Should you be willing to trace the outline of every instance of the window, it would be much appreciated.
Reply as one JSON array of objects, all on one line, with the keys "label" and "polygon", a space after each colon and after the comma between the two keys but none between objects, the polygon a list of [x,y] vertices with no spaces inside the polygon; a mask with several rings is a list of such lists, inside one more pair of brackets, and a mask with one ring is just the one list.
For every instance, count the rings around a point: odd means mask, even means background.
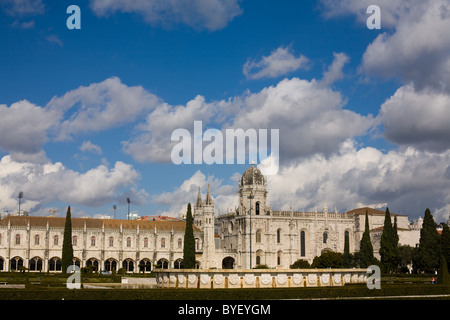
[{"label": "window", "polygon": [[127,247],[131,247],[131,237],[127,237],[126,242]]},{"label": "window", "polygon": [[109,246],[112,247],[114,246],[114,239],[115,238],[111,237],[109,239]]},{"label": "window", "polygon": [[56,247],[58,245],[59,241],[59,237],[60,236],[56,235],[54,237],[54,243],[53,243]]},{"label": "window", "polygon": [[91,239],[91,246],[95,246],[96,244],[95,245],[96,240],[95,236],[92,236]]},{"label": "window", "polygon": [[161,241],[161,248],[165,248],[165,238],[162,238]]},{"label": "window", "polygon": [[260,213],[260,203],[258,202],[256,202],[255,211],[256,211],[256,215],[259,215]]},{"label": "window", "polygon": [[259,230],[257,231],[256,232],[256,243],[261,243],[261,231]]},{"label": "window", "polygon": [[15,239],[15,243],[16,245],[20,245],[20,235],[18,234],[16,234]]},{"label": "window", "polygon": [[323,243],[326,244],[327,243],[328,235],[325,231],[323,234]]},{"label": "window", "polygon": [[40,241],[40,236],[39,235],[35,235],[34,239],[34,243],[35,245],[39,245]]},{"label": "window", "polygon": [[306,253],[305,246],[305,232],[303,231],[301,231],[300,236],[300,253],[302,257],[305,257],[305,251]]},{"label": "window", "polygon": [[73,236],[72,239],[72,244],[73,246],[77,246],[77,236]]},{"label": "window", "polygon": [[277,243],[281,243],[281,229],[278,229],[277,232]]},{"label": "window", "polygon": [[182,239],[180,238],[178,238],[178,248],[182,248]]},{"label": "window", "polygon": [[146,247],[147,249],[148,245],[148,239],[146,236],[144,239],[144,247]]}]

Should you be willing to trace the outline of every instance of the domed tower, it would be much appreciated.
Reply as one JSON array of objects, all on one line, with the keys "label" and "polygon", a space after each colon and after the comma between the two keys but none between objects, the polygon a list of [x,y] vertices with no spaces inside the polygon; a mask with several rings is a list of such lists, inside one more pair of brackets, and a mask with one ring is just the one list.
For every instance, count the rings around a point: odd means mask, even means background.
[{"label": "domed tower", "polygon": [[247,169],[246,169],[239,181],[239,204],[238,215],[249,215],[251,210],[251,215],[268,215],[269,211],[267,207],[267,181],[259,169],[253,165]]}]

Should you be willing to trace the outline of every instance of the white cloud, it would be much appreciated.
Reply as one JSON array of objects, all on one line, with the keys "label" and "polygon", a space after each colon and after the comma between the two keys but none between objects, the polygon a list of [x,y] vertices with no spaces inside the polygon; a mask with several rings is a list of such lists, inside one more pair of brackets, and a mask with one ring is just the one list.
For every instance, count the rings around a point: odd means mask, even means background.
[{"label": "white cloud", "polygon": [[382,207],[388,205],[392,212],[407,214],[412,218],[422,215],[427,206],[433,211],[443,210],[448,204],[450,200],[450,173],[447,177],[445,172],[450,172],[450,151],[441,154],[422,152],[409,148],[402,151],[391,151],[385,154],[374,148],[367,147],[357,150],[353,141],[349,140],[341,144],[340,152],[328,157],[316,155],[281,169],[279,175],[268,177],[269,189],[269,199],[274,209],[278,208],[288,210],[291,205],[296,210],[314,210],[315,205],[320,210],[325,201],[331,211],[336,206],[340,212],[358,207],[367,206]]},{"label": "white cloud", "polygon": [[47,132],[50,128],[58,123],[58,114],[47,108],[42,108],[31,103],[26,100],[23,100],[12,104],[10,107],[0,104],[0,148],[5,151],[10,153],[17,159],[27,157],[38,159],[40,161],[45,157],[42,151],[42,146],[47,140]]},{"label": "white cloud", "polygon": [[242,14],[242,10],[239,5],[239,0],[183,0],[177,1],[155,0],[90,0],[90,7],[97,16],[106,16],[115,12],[132,13],[136,13],[142,16],[145,22],[153,26],[160,25],[165,28],[169,28],[179,24],[184,24],[195,29],[205,29],[211,31],[219,30],[223,28],[238,15]]},{"label": "white cloud", "polygon": [[272,78],[281,76],[305,67],[307,66],[308,60],[304,55],[299,55],[297,58],[289,47],[279,47],[268,56],[263,56],[259,61],[247,60],[243,67],[243,73],[248,79]]},{"label": "white cloud", "polygon": [[74,110],[70,118],[63,120],[59,127],[56,139],[61,140],[69,139],[74,135],[92,132],[99,132],[135,121],[139,116],[157,106],[160,102],[158,98],[154,95],[149,93],[140,86],[130,87],[121,83],[120,79],[116,77],[112,77],[99,83],[94,83],[86,87],[83,86],[77,89],[68,92],[61,97],[53,97],[46,107],[60,113],[61,117],[70,109]]},{"label": "white cloud", "polygon": [[101,153],[102,155],[102,150],[100,146],[94,144],[90,141],[84,141],[80,147],[79,149],[82,151],[90,151],[100,155]]},{"label": "white cloud", "polygon": [[327,70],[323,75],[323,77],[320,81],[320,85],[321,84],[325,86],[329,86],[334,83],[334,82],[343,78],[344,77],[343,70],[344,65],[349,61],[349,57],[344,53],[334,53],[334,58],[332,63]]},{"label": "white cloud", "polygon": [[409,145],[421,150],[426,150],[440,152],[450,148],[450,94],[441,93],[437,93],[427,89],[417,92],[411,84],[399,88],[392,97],[385,102],[381,107],[380,116],[384,124],[385,134],[386,138],[400,145]]},{"label": "white cloud", "polygon": [[24,210],[31,210],[43,204],[54,201],[59,201],[74,205],[99,206],[110,203],[114,203],[117,199],[126,198],[131,189],[136,198],[135,203],[144,203],[148,195],[144,190],[135,190],[137,181],[141,177],[131,165],[118,161],[112,169],[102,165],[81,173],[66,168],[61,162],[53,163],[49,162],[41,164],[26,162],[16,162],[8,154],[0,160],[0,208],[5,209],[15,210],[17,202],[16,196],[19,190],[23,191],[25,196],[23,206]]}]

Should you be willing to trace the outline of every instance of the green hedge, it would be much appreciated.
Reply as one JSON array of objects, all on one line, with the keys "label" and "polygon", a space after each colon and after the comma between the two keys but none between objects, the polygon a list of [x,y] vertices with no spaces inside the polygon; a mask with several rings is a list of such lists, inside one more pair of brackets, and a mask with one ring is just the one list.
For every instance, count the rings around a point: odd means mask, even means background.
[{"label": "green hedge", "polygon": [[429,284],[427,285],[410,285],[406,286],[392,285],[382,285],[380,290],[370,290],[364,285],[351,285],[343,287],[299,288],[255,289],[146,289],[74,289],[72,290],[59,288],[37,289],[4,289],[0,290],[0,300],[59,300],[63,299],[68,300],[252,300],[275,299],[301,299],[334,298],[370,297],[393,296],[404,296],[437,295],[450,294],[450,286]]}]

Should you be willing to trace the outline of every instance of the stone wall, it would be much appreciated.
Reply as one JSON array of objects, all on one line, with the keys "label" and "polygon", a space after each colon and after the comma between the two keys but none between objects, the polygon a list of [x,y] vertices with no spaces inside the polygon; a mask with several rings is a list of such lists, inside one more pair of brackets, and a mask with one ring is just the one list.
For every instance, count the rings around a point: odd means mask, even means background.
[{"label": "stone wall", "polygon": [[352,283],[366,283],[367,277],[367,269],[288,269],[284,270],[274,269],[258,269],[228,270],[210,269],[206,270],[190,269],[174,269],[156,270],[155,268],[157,286],[161,288],[211,288],[275,288],[333,286],[341,286]]}]

